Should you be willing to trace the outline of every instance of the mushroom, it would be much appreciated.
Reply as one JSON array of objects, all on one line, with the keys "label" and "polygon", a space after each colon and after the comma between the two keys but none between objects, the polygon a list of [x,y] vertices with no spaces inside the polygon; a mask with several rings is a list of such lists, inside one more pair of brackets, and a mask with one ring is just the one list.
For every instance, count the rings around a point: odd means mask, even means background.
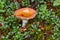
[{"label": "mushroom", "polygon": [[22,27],[24,27],[25,26],[29,19],[33,19],[36,15],[37,13],[34,9],[30,8],[23,8],[16,10],[14,14],[17,18],[22,20]]}]

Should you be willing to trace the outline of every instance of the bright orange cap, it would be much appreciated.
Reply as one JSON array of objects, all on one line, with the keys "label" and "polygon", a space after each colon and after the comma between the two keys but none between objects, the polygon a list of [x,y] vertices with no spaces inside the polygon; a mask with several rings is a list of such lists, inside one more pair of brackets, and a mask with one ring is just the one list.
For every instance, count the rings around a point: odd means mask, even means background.
[{"label": "bright orange cap", "polygon": [[16,10],[14,14],[17,18],[26,19],[33,19],[36,15],[37,14],[35,10],[31,8],[23,8]]}]

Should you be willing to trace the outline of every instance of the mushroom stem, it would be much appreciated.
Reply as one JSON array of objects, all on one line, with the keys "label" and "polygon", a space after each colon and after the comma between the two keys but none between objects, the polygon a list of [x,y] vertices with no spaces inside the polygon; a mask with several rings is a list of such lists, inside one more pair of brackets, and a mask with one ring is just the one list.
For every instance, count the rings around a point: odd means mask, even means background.
[{"label": "mushroom stem", "polygon": [[22,20],[22,27],[23,27],[27,24],[28,20]]}]

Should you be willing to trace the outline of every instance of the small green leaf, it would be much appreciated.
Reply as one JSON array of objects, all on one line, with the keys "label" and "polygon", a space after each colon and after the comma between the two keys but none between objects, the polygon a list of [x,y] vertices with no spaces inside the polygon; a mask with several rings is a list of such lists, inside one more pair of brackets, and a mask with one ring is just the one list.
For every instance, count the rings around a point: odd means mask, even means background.
[{"label": "small green leaf", "polygon": [[60,4],[60,0],[55,0],[53,4],[53,6],[59,6]]},{"label": "small green leaf", "polygon": [[0,10],[0,14],[2,12],[5,12],[5,10]]}]

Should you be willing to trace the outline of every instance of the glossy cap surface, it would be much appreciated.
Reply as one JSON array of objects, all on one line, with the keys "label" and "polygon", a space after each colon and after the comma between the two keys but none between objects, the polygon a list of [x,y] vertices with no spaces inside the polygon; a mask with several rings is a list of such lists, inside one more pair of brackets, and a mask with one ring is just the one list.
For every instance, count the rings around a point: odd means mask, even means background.
[{"label": "glossy cap surface", "polygon": [[36,15],[36,11],[34,9],[30,8],[22,8],[17,10],[16,10],[14,14],[17,18],[26,19],[31,19],[35,17]]}]

